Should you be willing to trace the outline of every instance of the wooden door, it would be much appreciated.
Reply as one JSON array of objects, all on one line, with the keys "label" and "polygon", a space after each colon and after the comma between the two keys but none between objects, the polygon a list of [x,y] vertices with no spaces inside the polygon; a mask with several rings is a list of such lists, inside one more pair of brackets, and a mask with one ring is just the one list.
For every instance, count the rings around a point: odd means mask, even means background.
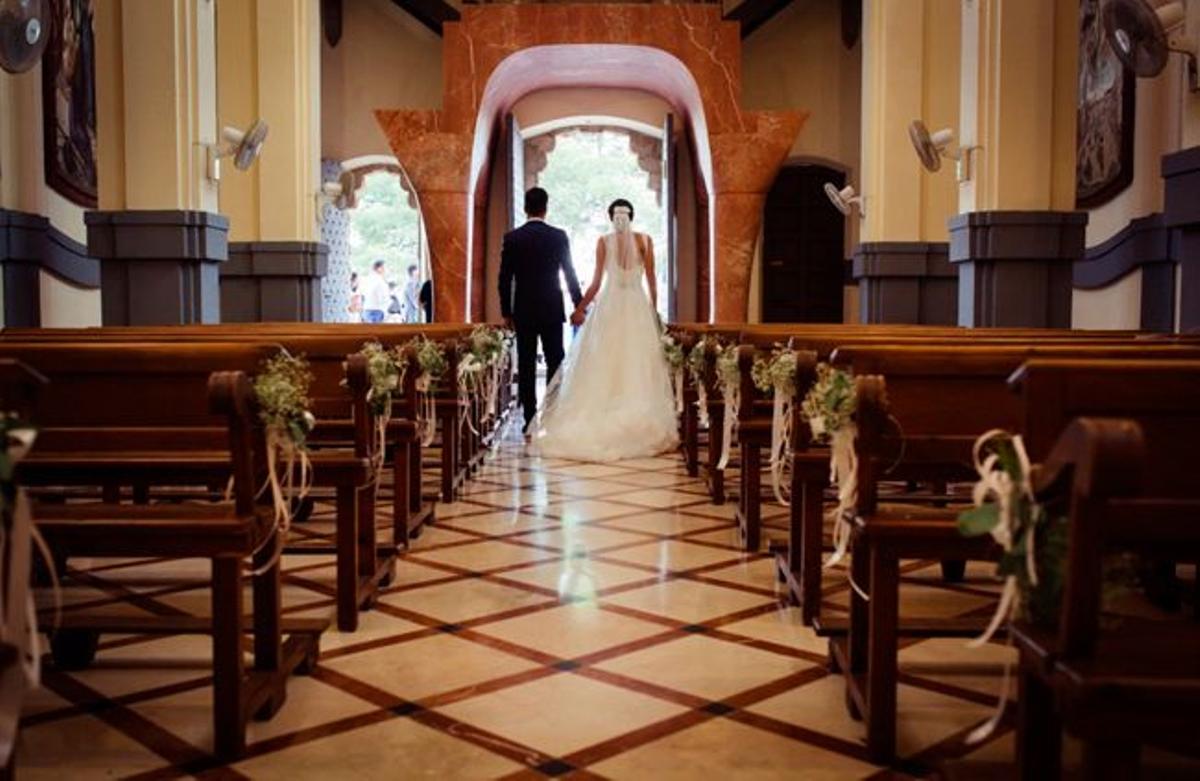
[{"label": "wooden door", "polygon": [[765,207],[762,279],[762,322],[841,322],[843,318],[844,243],[845,217],[832,206],[822,190],[827,181],[840,188],[846,183],[844,173],[819,165],[792,165],[782,169],[768,194]]}]

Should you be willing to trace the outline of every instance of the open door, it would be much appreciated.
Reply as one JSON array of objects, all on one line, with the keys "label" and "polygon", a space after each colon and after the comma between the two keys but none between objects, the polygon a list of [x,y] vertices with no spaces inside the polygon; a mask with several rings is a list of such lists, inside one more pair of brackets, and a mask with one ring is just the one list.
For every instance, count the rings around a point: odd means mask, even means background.
[{"label": "open door", "polygon": [[673,114],[668,112],[664,119],[662,143],[662,176],[661,181],[662,203],[662,212],[664,216],[664,235],[666,239],[665,253],[662,260],[666,265],[666,285],[664,291],[667,305],[666,318],[669,322],[677,320],[677,301],[678,281],[676,259],[676,230],[677,226],[676,213],[675,181],[676,151],[673,127]]},{"label": "open door", "polygon": [[505,141],[507,145],[508,175],[507,179],[508,207],[508,229],[512,229],[524,222],[524,196],[525,188],[524,143],[517,120],[514,115],[508,114],[505,119]]}]

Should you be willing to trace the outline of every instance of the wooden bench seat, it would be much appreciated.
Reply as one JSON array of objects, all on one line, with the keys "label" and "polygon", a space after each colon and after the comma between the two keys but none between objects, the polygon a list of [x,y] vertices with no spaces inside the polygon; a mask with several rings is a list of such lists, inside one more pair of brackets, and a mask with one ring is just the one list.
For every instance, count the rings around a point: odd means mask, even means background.
[{"label": "wooden bench seat", "polygon": [[[317,661],[319,637],[329,621],[284,622],[281,616],[281,579],[277,549],[282,543],[270,508],[258,497],[258,485],[267,468],[262,425],[256,415],[251,385],[244,372],[214,373],[203,389],[213,412],[227,419],[224,474],[232,476],[232,502],[140,505],[88,504],[34,505],[34,519],[52,549],[59,555],[83,554],[92,557],[201,557],[211,559],[211,618],[187,617],[188,630],[212,634],[213,660],[213,717],[216,755],[223,760],[239,758],[245,747],[245,727],[250,718],[270,718],[286,700],[286,681],[292,672],[310,670]],[[112,618],[71,612],[51,640],[56,662],[69,669],[89,664],[96,650],[99,632],[152,633],[177,630],[183,621],[162,621],[160,616]],[[136,361],[154,357],[155,373],[180,394],[172,400],[184,419],[206,417],[183,402],[196,400],[196,392],[170,371],[171,358],[131,349],[126,355]],[[248,628],[243,610],[244,561],[252,560],[256,572],[250,577],[253,594],[253,669],[246,669],[242,639]],[[35,403],[31,415],[40,422],[54,396]],[[149,381],[126,376],[124,384],[126,395]],[[177,369],[185,375],[196,369],[196,363],[185,356]],[[22,464],[17,479],[38,473]],[[101,356],[94,354],[79,359],[85,365]],[[91,397],[101,407],[104,397]],[[239,357],[258,357],[252,351]],[[173,458],[182,464],[181,452]]]}]

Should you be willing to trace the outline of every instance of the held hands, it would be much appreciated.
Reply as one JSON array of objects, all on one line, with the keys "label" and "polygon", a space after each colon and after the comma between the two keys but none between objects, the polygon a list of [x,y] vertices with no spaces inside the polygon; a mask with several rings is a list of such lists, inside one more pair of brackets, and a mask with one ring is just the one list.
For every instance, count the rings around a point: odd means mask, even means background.
[{"label": "held hands", "polygon": [[583,325],[586,317],[584,309],[578,308],[570,315],[570,323],[574,326],[578,327]]}]

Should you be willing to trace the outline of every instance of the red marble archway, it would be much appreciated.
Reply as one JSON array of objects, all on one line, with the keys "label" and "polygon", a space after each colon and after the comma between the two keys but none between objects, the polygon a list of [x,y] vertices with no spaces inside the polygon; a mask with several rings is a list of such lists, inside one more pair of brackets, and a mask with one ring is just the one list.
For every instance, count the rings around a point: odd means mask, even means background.
[{"label": "red marble archway", "polygon": [[444,26],[443,68],[444,96],[442,110],[376,110],[377,118],[419,194],[425,213],[435,279],[437,319],[456,322],[469,319],[470,260],[483,248],[474,240],[477,185],[488,169],[488,150],[500,115],[527,93],[555,86],[609,86],[643,89],[661,95],[687,117],[697,147],[699,168],[710,196],[709,222],[716,239],[710,245],[710,312],[717,321],[745,321],[751,265],[766,193],[804,120],[802,112],[748,111],[740,106],[740,38],[737,24],[722,22],[719,6],[692,4],[668,5],[496,5],[464,8],[462,21]]}]

